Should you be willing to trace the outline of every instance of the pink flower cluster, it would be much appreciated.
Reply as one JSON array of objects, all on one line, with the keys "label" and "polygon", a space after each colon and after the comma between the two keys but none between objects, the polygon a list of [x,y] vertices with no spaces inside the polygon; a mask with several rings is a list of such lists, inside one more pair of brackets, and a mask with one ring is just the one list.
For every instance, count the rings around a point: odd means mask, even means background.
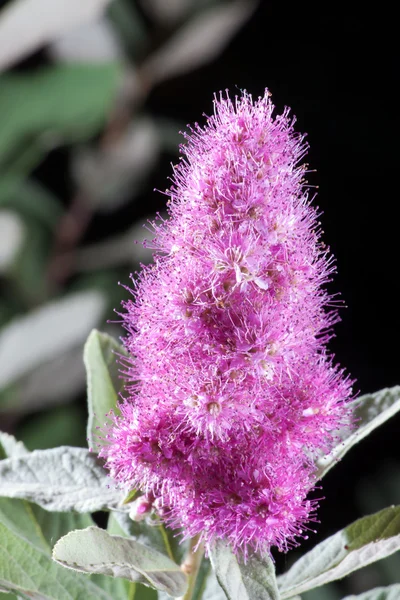
[{"label": "pink flower cluster", "polygon": [[215,111],[203,128],[196,124],[186,136],[181,163],[174,169],[174,184],[168,192],[169,220],[154,222],[156,251],[153,264],[144,268],[134,286],[134,299],[125,304],[124,324],[128,332],[125,343],[131,357],[127,369],[127,396],[107,433],[107,442],[101,450],[113,478],[129,489],[137,488],[154,498],[157,510],[172,527],[181,528],[185,536],[199,535],[209,548],[215,538],[224,538],[235,549],[268,551],[273,544],[283,551],[295,543],[294,537],[304,535],[317,503],[306,496],[315,484],[315,458],[333,447],[338,429],[351,420],[349,405],[350,384],[324,351],[331,327],[337,319],[336,311],[325,310],[331,300],[323,287],[335,269],[326,247],[321,243],[317,212],[310,204],[305,180],[306,166],[298,166],[307,149],[302,136],[294,132],[288,110],[274,117],[268,91],[255,102],[247,92],[232,102],[228,95],[214,100]]}]

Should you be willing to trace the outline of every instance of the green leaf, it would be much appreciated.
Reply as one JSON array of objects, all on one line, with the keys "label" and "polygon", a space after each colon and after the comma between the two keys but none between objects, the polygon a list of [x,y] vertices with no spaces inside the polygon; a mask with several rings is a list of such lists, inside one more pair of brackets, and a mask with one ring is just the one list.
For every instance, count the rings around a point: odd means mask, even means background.
[{"label": "green leaf", "polygon": [[112,101],[115,95],[119,78],[119,67],[115,64],[94,65],[73,64],[52,66],[24,73],[8,73],[0,76],[0,128],[2,132],[0,140],[0,163],[17,153],[19,148],[40,136],[45,146],[44,134],[53,136],[53,142],[66,142],[86,139],[96,132],[103,124],[110,110]]},{"label": "green leaf", "polygon": [[123,503],[124,505],[129,503],[136,499],[137,496],[141,493],[136,490],[131,490],[124,499]]},{"label": "green leaf", "polygon": [[229,600],[279,600],[279,594],[276,582],[274,565],[271,558],[267,556],[261,558],[254,554],[248,557],[246,563],[236,557],[229,547],[223,541],[218,540],[211,551],[210,556],[211,563],[217,577],[219,583],[225,592],[226,596]]},{"label": "green leaf", "polygon": [[349,432],[340,444],[328,455],[318,460],[317,465],[318,469],[317,474],[318,479],[321,479],[353,446],[364,438],[370,433],[400,411],[400,386],[396,386],[391,388],[387,388],[372,394],[365,395],[356,400],[354,404],[355,408],[355,418],[358,419],[355,430]]},{"label": "green leaf", "polygon": [[281,591],[282,599],[290,598],[295,595],[344,577],[356,570],[386,557],[400,549],[400,506],[393,506],[369,516],[359,519],[344,529],[331,536],[302,557],[294,564],[288,572],[278,578],[279,587]]},{"label": "green leaf", "polygon": [[30,504],[26,501],[4,498],[0,498],[0,522],[13,534],[24,539],[37,548],[48,553],[50,552],[50,546],[38,526],[34,513]]},{"label": "green leaf", "polygon": [[85,416],[81,406],[68,404],[63,406],[57,406],[43,410],[18,425],[17,430],[18,436],[30,450],[44,449],[53,448],[60,445],[65,446],[84,446],[86,438],[85,422]]},{"label": "green leaf", "polygon": [[168,529],[163,524],[153,523],[149,524],[145,521],[138,522],[131,519],[127,513],[114,511],[109,516],[107,531],[111,534],[126,536],[133,538],[137,542],[157,551],[167,556],[172,560],[180,564],[188,546],[188,543],[179,544],[178,539],[174,536],[174,532]]},{"label": "green leaf", "polygon": [[136,584],[135,594],[136,595],[132,596],[132,600],[159,600],[159,593],[163,593],[161,592],[156,592],[158,591],[152,588],[148,587],[147,587],[141,584]]},{"label": "green leaf", "polygon": [[[0,502],[0,521],[8,530],[12,534],[29,542],[35,547],[50,555],[50,550],[59,538],[67,534],[70,530],[83,528],[94,525],[90,515],[74,513],[50,513],[35,505],[31,505],[25,501],[2,498]],[[11,435],[0,432],[0,455],[18,457],[28,454],[28,451],[21,442],[17,442]],[[128,593],[123,593],[120,582],[106,577],[99,577],[98,586],[110,593],[109,598],[118,598],[130,600]],[[14,549],[9,550],[13,561],[15,560]],[[2,551],[0,542],[0,556]],[[0,563],[0,571],[2,567]]]},{"label": "green leaf", "polygon": [[[50,557],[51,549],[58,539],[74,529],[82,529],[94,524],[89,514],[65,513],[49,513],[38,506],[32,505],[27,502],[18,500],[0,499],[0,519],[9,531],[31,543],[35,547],[45,552]],[[102,589],[110,594],[109,598],[129,599],[128,593],[124,593],[124,587],[121,580],[115,580],[105,576],[99,576],[91,579]],[[10,551],[14,561],[14,549]]]},{"label": "green leaf", "polygon": [[76,574],[72,574],[66,571],[51,560],[50,547],[29,504],[23,501],[0,499],[0,590],[15,592],[18,596],[27,597],[36,600],[94,600],[115,600],[116,596],[105,592],[102,588],[92,582],[89,578]]},{"label": "green leaf", "polygon": [[104,426],[108,414],[111,410],[119,415],[118,404],[119,393],[123,387],[123,382],[120,376],[115,354],[126,354],[123,348],[109,335],[93,330],[87,340],[84,349],[84,360],[87,376],[88,413],[89,411],[87,434],[89,446],[94,449],[97,445],[98,429]]},{"label": "green leaf", "polygon": [[120,600],[134,600],[137,586],[137,584],[128,581],[122,578],[116,578],[105,575],[100,575],[94,574],[89,577],[94,583],[98,585],[109,594],[113,599]]},{"label": "green leaf", "polygon": [[0,496],[5,496],[11,498],[22,498],[33,502],[50,511],[67,511],[72,510],[83,513],[106,509],[112,506],[117,506],[123,499],[123,494],[119,491],[112,488],[106,472],[98,461],[97,457],[84,448],[75,448],[66,446],[47,450],[37,450],[24,456],[5,459],[0,462]]},{"label": "green leaf", "polygon": [[3,176],[0,182],[0,205],[16,211],[28,220],[34,219],[45,225],[53,231],[62,215],[63,210],[61,202],[46,188],[33,179],[24,179],[28,173],[24,172],[10,177]]},{"label": "green leaf", "polygon": [[382,587],[376,588],[361,594],[357,595],[346,596],[343,600],[398,600],[400,597],[400,584],[397,584],[386,587]]},{"label": "green leaf", "polygon": [[36,505],[32,504],[30,508],[33,514],[37,524],[40,527],[41,533],[51,549],[59,539],[64,536],[72,530],[83,529],[94,525],[94,522],[90,515],[86,513],[64,512],[49,512]]},{"label": "green leaf", "polygon": [[118,536],[114,536],[94,526],[84,530],[71,532],[57,543],[53,551],[53,559],[69,568],[88,573],[97,573],[126,578],[131,581],[142,583],[169,593],[173,597],[183,596],[187,586],[187,578],[178,565],[165,556],[133,540]]}]

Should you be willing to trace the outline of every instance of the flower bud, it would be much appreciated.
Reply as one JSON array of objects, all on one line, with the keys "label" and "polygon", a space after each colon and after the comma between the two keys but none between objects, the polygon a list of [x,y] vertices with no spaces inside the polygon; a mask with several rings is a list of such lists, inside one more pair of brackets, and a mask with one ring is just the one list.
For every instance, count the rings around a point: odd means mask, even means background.
[{"label": "flower bud", "polygon": [[152,509],[152,502],[146,495],[140,497],[133,501],[130,507],[129,516],[133,521],[139,522],[144,520],[150,513]]}]

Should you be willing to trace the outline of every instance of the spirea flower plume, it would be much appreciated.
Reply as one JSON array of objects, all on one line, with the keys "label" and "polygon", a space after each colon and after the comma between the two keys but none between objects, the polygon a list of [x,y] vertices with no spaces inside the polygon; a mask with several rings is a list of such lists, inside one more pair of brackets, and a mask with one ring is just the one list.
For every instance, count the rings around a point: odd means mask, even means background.
[{"label": "spirea flower plume", "polygon": [[125,343],[131,357],[127,366],[128,396],[121,406],[121,415],[114,418],[101,451],[113,478],[129,489],[136,488],[153,497],[159,513],[171,526],[181,528],[185,536],[200,535],[208,548],[216,538],[224,538],[235,550],[252,548],[268,552],[272,544],[285,551],[314,519],[316,502],[306,498],[315,483],[315,457],[329,451],[336,440],[336,431],[351,420],[349,406],[350,384],[324,350],[337,312],[325,309],[333,302],[323,287],[334,270],[333,262],[320,237],[318,215],[309,202],[304,166],[298,165],[307,150],[303,136],[295,133],[288,109],[274,117],[268,92],[255,102],[247,92],[232,102],[228,96],[214,99],[215,112],[201,128],[197,123],[185,137],[182,160],[174,170],[173,184],[168,193],[169,220],[155,222],[155,263],[144,268],[134,285],[133,298],[125,304],[124,324],[128,332]]}]

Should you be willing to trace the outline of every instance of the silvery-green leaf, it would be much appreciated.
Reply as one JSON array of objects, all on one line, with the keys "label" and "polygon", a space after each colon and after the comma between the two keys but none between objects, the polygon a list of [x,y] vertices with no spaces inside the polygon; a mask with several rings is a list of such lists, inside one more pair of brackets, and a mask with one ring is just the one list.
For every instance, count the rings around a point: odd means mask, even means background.
[{"label": "silvery-green leaf", "polygon": [[386,587],[382,587],[376,588],[366,592],[359,595],[353,595],[347,596],[342,600],[399,600],[400,596],[400,584],[396,584]]},{"label": "silvery-green leaf", "polygon": [[[48,267],[49,256],[49,243],[52,238],[52,234],[49,228],[34,218],[24,217],[24,227],[26,231],[21,248],[11,266],[8,272],[8,277],[18,289],[18,293],[22,300],[29,306],[37,307],[46,303],[48,294],[48,283],[46,271]],[[19,322],[21,318],[21,314],[17,312],[7,323],[3,323],[5,328]],[[36,309],[29,314],[36,314]],[[21,323],[26,323],[25,318]],[[32,202],[36,201],[32,198]],[[0,347],[0,354],[2,350]]]},{"label": "silvery-green leaf", "polygon": [[84,361],[87,377],[88,418],[87,435],[89,446],[95,448],[98,441],[99,428],[103,427],[107,419],[106,415],[112,410],[117,414],[120,413],[117,406],[120,392],[123,387],[123,381],[120,375],[117,360],[117,354],[127,354],[118,342],[109,335],[93,330],[87,340],[84,349]]},{"label": "silvery-green leaf", "polygon": [[153,85],[172,76],[176,76],[194,69],[211,60],[221,52],[224,47],[243,24],[252,14],[257,4],[254,0],[235,0],[234,2],[219,4],[201,12],[179,30],[166,44],[148,58],[142,68],[143,76]]},{"label": "silvery-green leaf", "polygon": [[86,0],[82,3],[78,0],[58,0],[56,11],[52,0],[17,0],[8,5],[0,14],[0,69],[5,69],[31,52],[57,38],[62,34],[84,23],[96,18],[102,13],[109,0]]},{"label": "silvery-green leaf", "polygon": [[20,248],[24,234],[24,227],[22,221],[16,213],[8,210],[0,210],[0,273],[5,272],[13,261]]},{"label": "silvery-green leaf", "polygon": [[[34,504],[30,505],[25,502],[24,504],[32,515],[36,522],[35,528],[40,530],[41,534],[45,539],[49,545],[49,549],[52,549],[58,540],[73,530],[82,529],[95,525],[90,515],[86,513],[66,512],[61,513],[49,512]],[[112,578],[104,575],[92,575],[91,580],[113,598],[118,598],[118,600],[130,600],[131,596],[131,586],[135,585],[125,580]]]},{"label": "silvery-green leaf", "polygon": [[203,558],[196,580],[193,595],[193,600],[226,600],[226,596],[224,591],[220,585],[212,568],[210,562],[207,558],[203,557]]},{"label": "silvery-green leaf", "polygon": [[277,578],[282,599],[290,598],[295,595],[344,577],[354,571],[388,556],[400,549],[400,506],[393,506],[356,521],[319,544],[295,563],[288,572]]},{"label": "silvery-green leaf", "polygon": [[[208,573],[202,577],[200,572],[196,581],[196,586],[193,595],[193,600],[226,600],[227,597],[224,591],[218,582],[215,573],[212,569],[208,560],[203,558],[203,562],[208,563]],[[158,600],[171,600],[171,597],[167,594],[159,591]],[[290,600],[302,600],[298,597]],[[201,579],[199,587],[197,584],[199,579]]]},{"label": "silvery-green leaf", "polygon": [[[141,0],[141,4],[146,12],[151,18],[153,20],[157,21],[164,26],[166,22],[170,26],[183,20],[188,14],[194,10],[195,6],[195,2],[192,0],[175,0],[167,4],[162,0]],[[199,9],[201,10],[202,2],[197,3]]]},{"label": "silvery-green leaf", "polygon": [[8,410],[14,414],[18,413],[23,414],[66,403],[71,399],[78,396],[85,388],[86,379],[82,356],[82,347],[80,343],[78,346],[67,350],[60,355],[36,368],[18,381],[18,388],[15,393],[15,398],[13,402],[4,402],[2,408]]},{"label": "silvery-green leaf", "polygon": [[29,452],[22,442],[17,440],[11,435],[7,433],[0,431],[0,460],[10,457],[19,457],[28,454]]},{"label": "silvery-green leaf", "polygon": [[211,570],[207,577],[204,589],[203,595],[199,597],[199,600],[226,600],[226,595],[222,588],[218,582],[217,578],[213,570]]},{"label": "silvery-green leaf", "polygon": [[65,351],[83,342],[89,332],[97,323],[104,309],[104,299],[100,293],[93,291],[86,291],[72,294],[43,306],[22,317],[16,318],[0,332],[0,363],[2,367],[0,371],[0,387],[4,387],[45,362],[51,360]]},{"label": "silvery-green leaf", "polygon": [[356,428],[345,436],[342,442],[328,455],[322,458],[317,461],[318,470],[317,475],[320,480],[353,446],[386,421],[400,411],[400,386],[396,386],[391,388],[386,388],[375,393],[362,396],[354,402],[355,416],[358,420],[356,424]]},{"label": "silvery-green leaf", "polygon": [[121,57],[121,51],[117,37],[109,21],[102,17],[80,25],[79,27],[65,33],[61,36],[54,40],[49,49],[50,54],[57,62],[78,63],[104,63],[118,61]]},{"label": "silvery-green leaf", "polygon": [[175,597],[183,596],[187,586],[187,578],[178,565],[165,556],[133,540],[119,536],[114,536],[101,529],[93,527],[87,529],[72,532],[57,542],[53,552],[53,559],[69,568],[88,573],[97,573],[126,578],[131,581],[142,583],[166,592]]},{"label": "silvery-green leaf", "polygon": [[72,530],[84,529],[95,524],[89,513],[65,512],[49,512],[36,505],[32,504],[29,509],[37,524],[42,534],[51,549],[59,539],[64,536]]},{"label": "silvery-green leaf", "polygon": [[112,511],[109,516],[107,530],[110,534],[130,537],[140,544],[142,544],[167,556],[176,562],[180,562],[182,552],[174,552],[176,549],[176,544],[171,544],[169,533],[162,524],[148,524],[145,520],[138,522],[132,520],[126,512]]},{"label": "silvery-green leaf", "polygon": [[219,583],[223,589],[228,600],[279,600],[280,596],[277,588],[274,565],[271,558],[267,556],[261,558],[254,554],[249,556],[246,563],[236,557],[230,548],[223,542],[218,540],[215,544],[210,553],[210,557],[211,563]]},{"label": "silvery-green leaf", "polygon": [[[199,547],[194,553],[194,548],[197,542],[193,539],[188,541],[186,552],[179,561],[179,563],[184,572],[187,572],[188,565],[190,570],[188,587],[184,600],[187,598],[190,600],[203,600],[204,596],[204,590],[208,576],[212,571],[210,562],[204,555],[204,547]],[[168,594],[159,592],[159,600],[171,600],[171,598]],[[220,589],[223,595],[222,600],[224,600],[225,596],[221,588]]]},{"label": "silvery-green leaf", "polygon": [[48,510],[61,512],[73,510],[77,512],[91,512],[109,508],[117,505],[123,500],[123,494],[111,487],[106,472],[97,460],[97,457],[84,448],[75,448],[66,446],[47,450],[37,450],[24,456],[0,460],[0,496],[12,498],[22,498],[33,502]]},{"label": "silvery-green leaf", "polygon": [[92,207],[96,210],[110,212],[130,200],[141,188],[144,181],[156,164],[160,151],[160,136],[156,126],[152,119],[145,117],[137,117],[115,141],[102,148],[88,148],[79,151],[74,155],[72,165],[74,177],[79,187],[86,191]]},{"label": "silvery-green leaf", "polygon": [[15,593],[18,597],[36,600],[69,600],[73,598],[77,600],[116,600],[116,596],[112,593],[107,593],[88,578],[79,574],[72,574],[53,562],[51,558],[51,550],[49,541],[45,538],[31,506],[25,501],[16,500],[0,499],[0,590]]}]

